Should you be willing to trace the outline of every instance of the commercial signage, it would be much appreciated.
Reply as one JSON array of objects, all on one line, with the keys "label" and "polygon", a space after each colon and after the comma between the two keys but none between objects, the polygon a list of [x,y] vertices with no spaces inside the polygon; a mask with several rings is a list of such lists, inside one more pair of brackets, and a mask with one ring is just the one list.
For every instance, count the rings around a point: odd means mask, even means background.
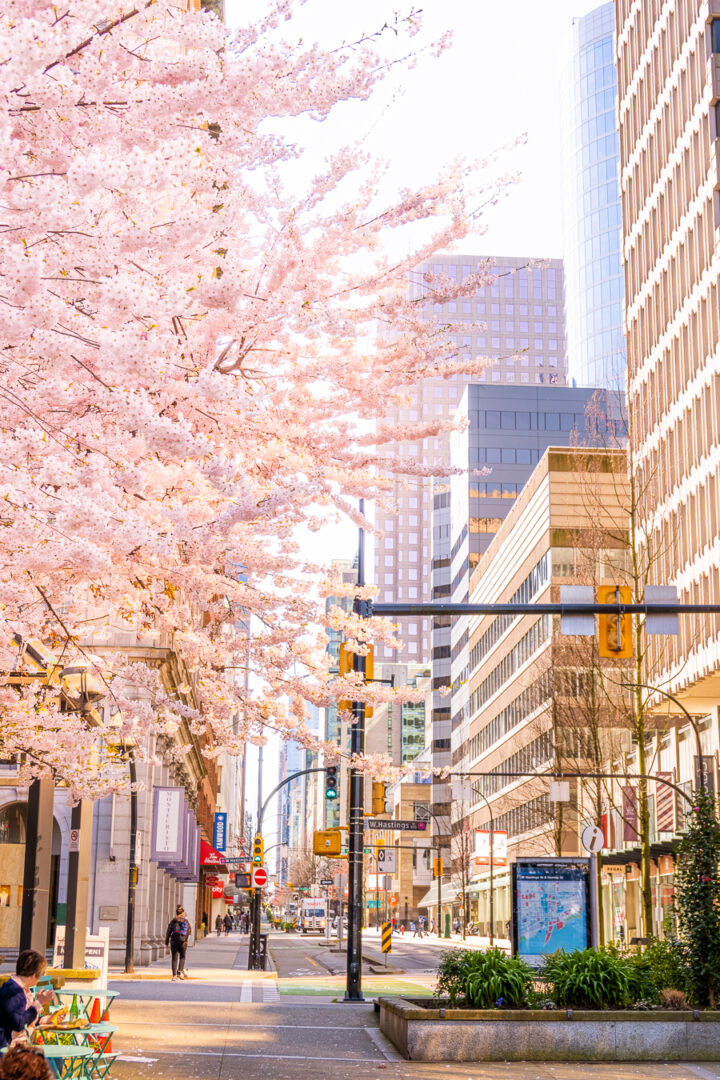
[{"label": "commercial signage", "polygon": [[211,845],[202,839],[200,842],[200,865],[204,867],[226,867],[226,858]]},{"label": "commercial signage", "polygon": [[214,846],[218,852],[224,852],[226,848],[227,812],[216,812],[214,816]]},{"label": "commercial signage", "polygon": [[639,840],[638,823],[638,811],[636,791],[631,785],[626,785],[622,789],[623,842],[633,842]]},{"label": "commercial signage", "polygon": [[405,831],[410,831],[425,832],[428,828],[428,821],[422,821],[392,820],[374,819],[370,818],[365,820],[364,825],[365,829],[378,830]]},{"label": "commercial signage", "polygon": [[[87,934],[85,944],[84,969],[96,969],[100,971],[100,977],[95,981],[87,984],[88,988],[95,987],[107,988],[108,978],[109,946],[109,927],[100,927],[97,935]],[[53,956],[53,968],[64,968],[65,933],[66,929],[64,925],[58,925],[56,929]]]},{"label": "commercial signage", "polygon": [[177,787],[159,787],[154,790],[153,832],[151,858],[160,864],[178,862],[185,853],[185,825],[186,815],[184,789]]},{"label": "commercial signage", "polygon": [[223,897],[224,891],[224,886],[221,884],[217,886],[213,886],[212,891],[212,899],[219,899]]},{"label": "commercial signage", "polygon": [[[490,866],[490,830],[475,829],[475,863],[477,867]],[[508,852],[507,848],[508,836],[507,831],[493,830],[492,838],[493,860],[493,867],[506,867],[508,863]]]},{"label": "commercial signage", "polygon": [[591,944],[590,896],[589,879],[589,858],[518,858],[512,866],[513,914],[512,923],[513,951],[533,966],[540,966],[545,956],[561,948],[568,952],[588,948]]}]

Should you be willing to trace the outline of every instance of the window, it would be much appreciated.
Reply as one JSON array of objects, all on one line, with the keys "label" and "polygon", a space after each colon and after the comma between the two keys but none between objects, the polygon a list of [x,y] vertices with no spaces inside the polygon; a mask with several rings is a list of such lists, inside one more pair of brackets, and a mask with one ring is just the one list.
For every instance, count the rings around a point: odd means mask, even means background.
[{"label": "window", "polygon": [[714,53],[720,53],[720,19],[715,19],[710,23],[711,29],[712,51]]},{"label": "window", "polygon": [[408,587],[407,594],[409,599],[417,599],[417,587]]},{"label": "window", "polygon": [[492,304],[490,309],[492,314],[499,314],[500,312],[500,305],[498,304]]},{"label": "window", "polygon": [[385,555],[384,560],[384,565],[388,567],[392,567],[394,560],[394,556],[391,554]]},{"label": "window", "polygon": [[471,302],[467,301],[462,301],[462,313],[470,314],[472,310]]},{"label": "window", "polygon": [[535,350],[542,350],[543,348],[543,343],[542,339],[540,339],[536,338],[535,340],[534,338],[534,346]]},{"label": "window", "polygon": [[560,430],[560,418],[558,414],[548,413],[545,416],[545,430],[554,431]]},{"label": "window", "polygon": [[392,573],[386,573],[384,576],[384,585],[392,585],[394,582],[394,577]]},{"label": "window", "polygon": [[506,340],[505,344],[507,348],[513,349],[514,347],[514,339],[511,337],[507,337]]}]

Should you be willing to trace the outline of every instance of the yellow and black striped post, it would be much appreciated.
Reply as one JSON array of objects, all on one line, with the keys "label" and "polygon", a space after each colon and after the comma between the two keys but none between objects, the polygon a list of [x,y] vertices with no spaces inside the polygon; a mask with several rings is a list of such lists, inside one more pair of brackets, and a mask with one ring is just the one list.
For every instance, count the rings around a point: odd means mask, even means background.
[{"label": "yellow and black striped post", "polygon": [[391,947],[392,927],[391,922],[383,922],[381,929],[381,950],[385,955],[385,962],[387,965],[387,953],[391,952]]}]

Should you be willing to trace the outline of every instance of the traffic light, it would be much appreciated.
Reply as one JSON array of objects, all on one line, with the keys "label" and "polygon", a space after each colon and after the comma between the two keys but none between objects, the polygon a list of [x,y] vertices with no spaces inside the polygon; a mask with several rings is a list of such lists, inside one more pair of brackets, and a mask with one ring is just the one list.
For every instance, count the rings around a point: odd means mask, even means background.
[{"label": "traffic light", "polygon": [[338,799],[338,771],[337,766],[327,766],[325,770],[326,775],[325,782],[325,798],[332,801]]},{"label": "traffic light", "polygon": [[258,834],[254,837],[253,844],[252,862],[255,864],[262,865],[264,858],[264,842],[262,836]]},{"label": "traffic light", "polygon": [[[633,657],[632,623],[632,614],[599,614],[599,637],[598,644],[600,656],[618,659]],[[630,604],[632,596],[630,586],[598,586],[598,603],[605,604],[619,603],[624,604]]]},{"label": "traffic light", "polygon": [[[339,653],[339,673],[341,677],[346,675],[354,670],[354,653],[350,651],[346,643],[341,643]],[[373,645],[368,645],[365,657],[365,681],[370,682],[374,680],[374,649]],[[348,699],[341,699],[338,704],[339,711],[353,712],[353,702]],[[373,717],[373,707],[365,704],[365,716],[368,720]]]},{"label": "traffic light", "polygon": [[386,785],[381,782],[372,782],[372,815],[379,815],[386,812]]},{"label": "traffic light", "polygon": [[442,858],[434,857],[434,863],[433,874],[434,878],[443,877],[443,863]]}]

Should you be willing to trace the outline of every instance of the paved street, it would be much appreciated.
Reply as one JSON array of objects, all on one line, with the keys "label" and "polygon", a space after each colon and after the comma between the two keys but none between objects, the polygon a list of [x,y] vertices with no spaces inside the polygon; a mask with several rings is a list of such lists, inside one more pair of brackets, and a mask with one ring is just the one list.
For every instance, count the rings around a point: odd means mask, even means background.
[{"label": "paved street", "polygon": [[[585,1080],[588,1066],[500,1063],[457,1065],[404,1062],[380,1032],[371,998],[381,993],[429,993],[435,980],[429,969],[439,949],[428,942],[404,940],[393,955],[393,967],[406,966],[407,972],[364,976],[365,1004],[343,1004],[344,977],[336,974],[339,958],[316,938],[279,934],[271,935],[271,954],[276,972],[256,973],[247,972],[247,937],[234,933],[227,938],[211,936],[190,949],[188,957],[189,980],[177,984],[169,980],[169,961],[162,960],[132,976],[111,976],[111,988],[121,992],[111,1013],[119,1028],[112,1045],[120,1054],[112,1075],[119,1080],[165,1077],[181,1080],[297,1080],[320,1076],[348,1080],[384,1071],[390,1079],[425,1080]],[[720,1080],[720,1066],[711,1063],[703,1065],[592,1066],[595,1080]],[[374,953],[373,934],[368,934],[368,952]]]}]

